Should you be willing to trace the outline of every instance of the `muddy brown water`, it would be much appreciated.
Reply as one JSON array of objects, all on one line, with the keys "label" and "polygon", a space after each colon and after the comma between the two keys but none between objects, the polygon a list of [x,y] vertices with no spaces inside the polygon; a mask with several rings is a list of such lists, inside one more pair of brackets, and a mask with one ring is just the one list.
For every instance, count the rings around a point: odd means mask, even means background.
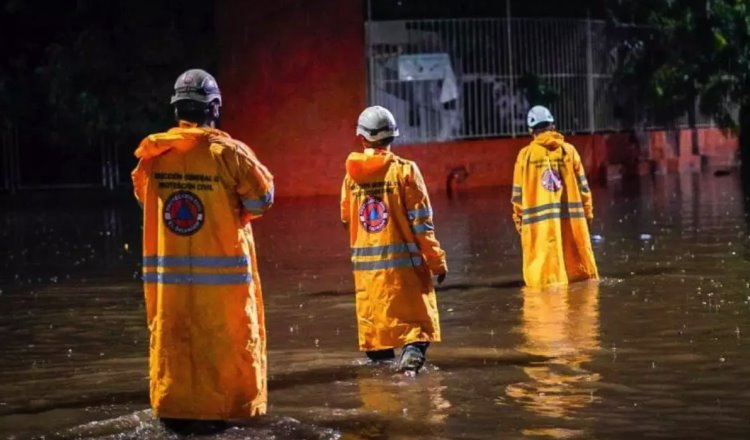
[{"label": "muddy brown water", "polygon": [[[394,374],[389,366],[368,366],[357,351],[352,282],[346,235],[338,223],[336,198],[283,199],[255,226],[267,314],[269,342],[269,415],[195,438],[234,439],[454,439],[572,438],[591,439],[669,438],[750,439],[750,238],[748,208],[736,176],[672,175],[611,184],[595,190],[595,251],[603,280],[534,292],[520,287],[520,246],[511,222],[508,187],[461,192],[452,199],[434,195],[437,233],[449,256],[450,275],[438,294],[444,342],[431,346],[426,371],[415,378]],[[148,411],[147,338],[139,273],[140,212],[135,204],[50,204],[29,208],[10,207],[0,211],[0,342],[0,438],[91,439],[178,438],[155,422]]]}]

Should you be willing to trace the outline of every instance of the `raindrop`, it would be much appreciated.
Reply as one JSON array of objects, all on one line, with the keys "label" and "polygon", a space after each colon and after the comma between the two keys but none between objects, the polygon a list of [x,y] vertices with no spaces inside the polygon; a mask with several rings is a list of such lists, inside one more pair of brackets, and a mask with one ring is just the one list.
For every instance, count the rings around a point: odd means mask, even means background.
[{"label": "raindrop", "polygon": [[315,339],[314,344],[315,342],[315,347],[319,347],[319,339]]}]

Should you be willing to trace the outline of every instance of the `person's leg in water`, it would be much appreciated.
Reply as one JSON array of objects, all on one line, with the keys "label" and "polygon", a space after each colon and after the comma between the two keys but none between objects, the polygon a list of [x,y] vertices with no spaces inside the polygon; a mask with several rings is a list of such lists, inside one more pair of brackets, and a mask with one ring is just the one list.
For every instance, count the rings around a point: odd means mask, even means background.
[{"label": "person's leg in water", "polygon": [[366,351],[366,354],[370,361],[375,362],[380,362],[387,361],[395,359],[395,353],[393,349],[389,349],[369,351]]},{"label": "person's leg in water", "polygon": [[182,436],[199,435],[211,435],[218,434],[228,429],[229,425],[226,421],[218,420],[200,420],[186,419],[160,418],[159,420],[166,430],[167,430]]},{"label": "person's leg in water", "polygon": [[410,371],[416,373],[418,373],[421,368],[424,364],[426,360],[426,351],[430,344],[429,342],[415,342],[405,345],[402,349],[398,367],[398,371]]}]

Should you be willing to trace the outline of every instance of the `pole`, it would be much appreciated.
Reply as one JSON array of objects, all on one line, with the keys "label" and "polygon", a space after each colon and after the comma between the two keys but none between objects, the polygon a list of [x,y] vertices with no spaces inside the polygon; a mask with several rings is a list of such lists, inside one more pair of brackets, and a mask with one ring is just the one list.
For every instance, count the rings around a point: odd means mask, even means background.
[{"label": "pole", "polygon": [[511,133],[512,137],[516,137],[516,133],[515,118],[516,114],[515,103],[515,94],[513,56],[512,34],[511,23],[511,7],[510,0],[506,0],[506,16],[507,24],[506,28],[507,32],[507,54],[509,74],[508,76],[509,80],[510,102],[510,116]]},{"label": "pole", "polygon": [[592,24],[589,11],[587,14],[587,84],[588,106],[588,124],[590,133],[594,133],[596,129],[595,124],[595,108],[594,110],[595,103],[593,61],[593,45]]},{"label": "pole", "polygon": [[365,52],[367,67],[367,87],[366,91],[367,95],[366,97],[367,101],[366,105],[372,105],[374,100],[375,91],[374,90],[374,72],[373,53],[371,42],[371,33],[372,27],[371,23],[372,17],[372,7],[371,0],[366,0],[366,11],[367,13],[365,25]]}]

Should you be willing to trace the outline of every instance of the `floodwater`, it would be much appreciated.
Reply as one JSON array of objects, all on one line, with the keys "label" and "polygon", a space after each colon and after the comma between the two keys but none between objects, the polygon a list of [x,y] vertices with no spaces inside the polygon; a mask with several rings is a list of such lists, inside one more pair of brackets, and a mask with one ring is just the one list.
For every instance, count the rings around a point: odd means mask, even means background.
[{"label": "floodwater", "polygon": [[[438,293],[444,342],[430,347],[428,366],[417,378],[397,375],[387,366],[368,366],[356,349],[353,290],[346,236],[338,222],[336,198],[283,199],[255,226],[267,311],[269,359],[269,415],[218,433],[194,436],[214,439],[473,439],[556,438],[573,439],[692,438],[750,439],[750,237],[748,210],[737,176],[672,175],[611,184],[595,190],[595,250],[603,280],[542,291],[521,288],[519,241],[510,221],[509,188],[459,192],[452,200],[434,195],[437,235],[447,250],[451,272]],[[156,423],[148,411],[147,337],[139,276],[139,211],[134,202],[94,203],[76,195],[16,206],[5,202],[0,218],[0,342],[0,438],[101,439],[179,438]]]}]

